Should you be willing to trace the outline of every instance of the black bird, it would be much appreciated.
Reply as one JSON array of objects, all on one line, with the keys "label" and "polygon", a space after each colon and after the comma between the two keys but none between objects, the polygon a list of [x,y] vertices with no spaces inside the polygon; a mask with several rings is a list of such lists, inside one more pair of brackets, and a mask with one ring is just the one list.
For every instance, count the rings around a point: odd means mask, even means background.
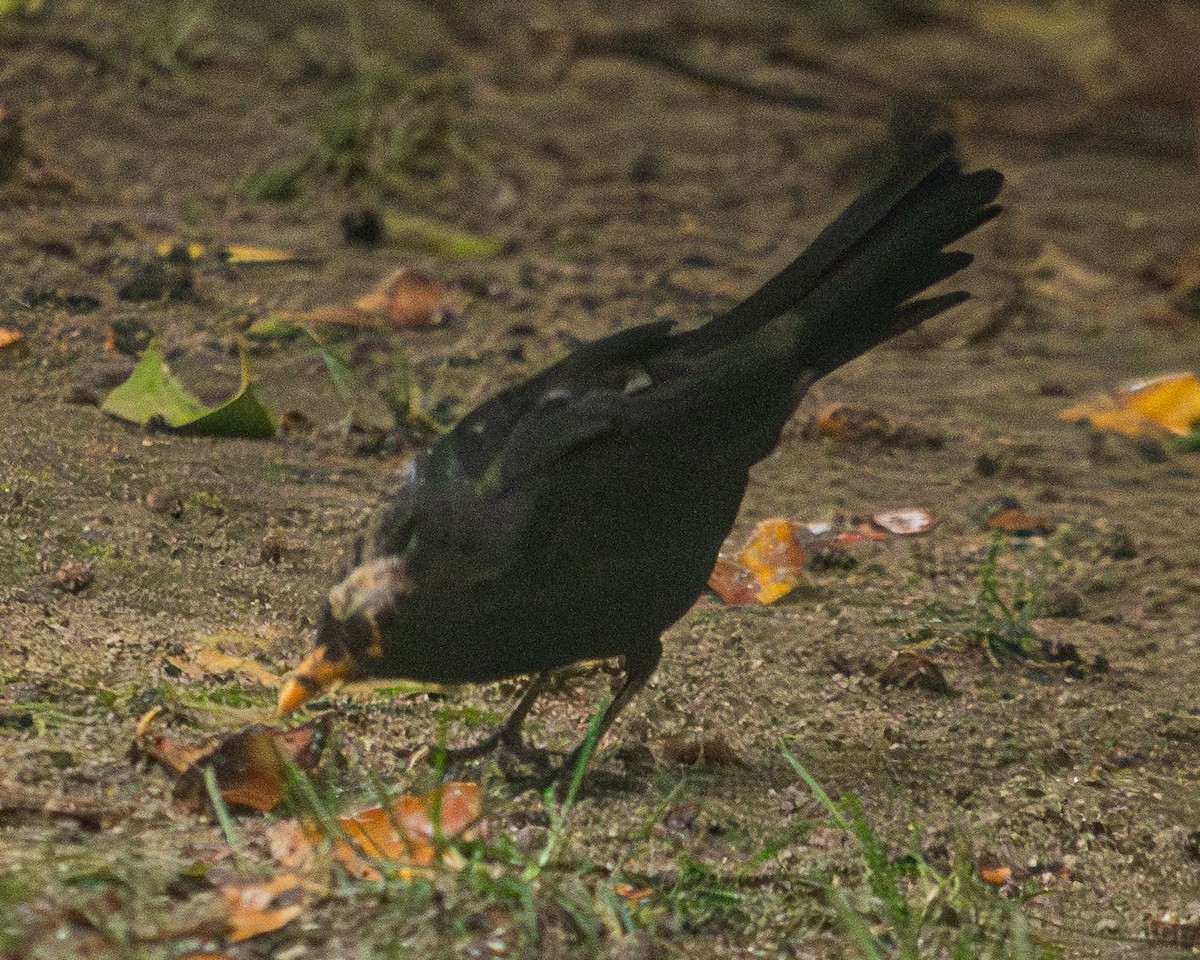
[{"label": "black bird", "polygon": [[447,684],[532,675],[533,680],[505,724],[469,754],[502,744],[521,751],[521,724],[553,670],[582,661],[621,657],[625,680],[597,724],[601,734],[655,671],[662,652],[660,637],[699,597],[738,512],[751,467],[771,452],[805,392],[818,379],[873,347],[968,298],[962,291],[918,298],[923,291],[969,265],[970,254],[943,250],[994,216],[1003,178],[994,170],[963,173],[952,137],[938,133],[912,143],[881,184],[860,196],[794,261],[744,302],[694,330],[673,334],[670,322],[650,322],[586,344],[538,375],[487,400],[407,467],[397,491],[385,501],[365,535],[349,574],[331,589],[320,616],[315,647],[280,692],[279,711],[285,714],[341,679],[398,678]]}]

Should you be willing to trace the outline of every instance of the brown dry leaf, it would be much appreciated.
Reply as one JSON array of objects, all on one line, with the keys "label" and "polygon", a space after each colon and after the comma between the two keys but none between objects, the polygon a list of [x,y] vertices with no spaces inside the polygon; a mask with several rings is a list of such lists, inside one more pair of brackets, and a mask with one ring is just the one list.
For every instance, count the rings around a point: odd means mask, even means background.
[{"label": "brown dry leaf", "polygon": [[1188,435],[1200,425],[1200,382],[1194,373],[1176,372],[1129,384],[1109,394],[1096,397],[1062,411],[1058,415],[1059,419],[1071,421],[1086,421],[1096,428],[1109,430],[1134,438],[1161,438],[1166,435]]},{"label": "brown dry leaf", "polygon": [[628,884],[617,884],[614,888],[615,892],[630,905],[636,904],[640,901],[652,895],[654,891],[651,887],[634,887]]},{"label": "brown dry leaf", "polygon": [[251,658],[231,654],[213,646],[203,645],[189,649],[187,656],[169,656],[166,661],[190,678],[208,678],[215,675],[234,674],[243,682],[271,689],[277,688],[281,682],[281,678]]},{"label": "brown dry leaf", "polygon": [[809,422],[805,431],[806,436],[827,437],[840,440],[855,442],[886,439],[892,435],[894,428],[886,416],[866,406],[850,403],[835,403],[826,406],[816,413]]},{"label": "brown dry leaf", "polygon": [[1155,941],[1174,944],[1180,947],[1191,949],[1200,947],[1200,922],[1196,921],[1187,922],[1170,911],[1159,917],[1146,917],[1146,925],[1148,938]]},{"label": "brown dry leaf", "polygon": [[909,649],[894,652],[892,658],[879,676],[880,685],[886,687],[895,686],[903,689],[920,688],[936,693],[950,693],[950,687],[938,663],[923,652]]},{"label": "brown dry leaf", "polygon": [[246,727],[220,740],[211,739],[198,744],[190,744],[165,734],[154,734],[150,728],[156,715],[153,711],[141,719],[131,752],[134,756],[152,759],[180,776],[174,791],[175,804],[184,812],[195,812],[206,803],[205,768],[213,767],[221,796],[229,806],[267,812],[281,800],[286,788],[284,765],[285,758],[307,773],[315,770],[327,736],[327,723],[308,724],[283,731],[257,724]]},{"label": "brown dry leaf", "polygon": [[295,819],[275,822],[266,830],[266,837],[271,858],[281,866],[296,872],[306,874],[311,873],[315,864],[315,850],[312,839],[304,828]]},{"label": "brown dry leaf", "polygon": [[449,307],[449,290],[431,277],[419,271],[406,267],[398,271],[370,292],[353,301],[353,306],[358,310],[381,317],[394,327],[403,328],[416,328],[432,326],[442,322]]},{"label": "brown dry leaf", "polygon": [[140,731],[135,738],[132,753],[138,758],[143,757],[156,761],[173,773],[182,774],[196,763],[209,756],[216,748],[219,742],[216,738],[197,744],[189,744],[165,734],[149,734],[148,729]]},{"label": "brown dry leaf", "polygon": [[698,738],[681,735],[664,740],[659,746],[659,757],[665,763],[676,765],[693,766],[709,764],[729,764],[744,767],[749,766],[721,734],[704,738]]},{"label": "brown dry leaf", "polygon": [[74,559],[69,559],[63,563],[53,576],[51,580],[51,585],[56,588],[72,594],[80,593],[90,585],[94,578],[94,569],[90,563]]},{"label": "brown dry leaf", "polygon": [[0,351],[18,346],[23,341],[23,334],[18,329],[0,327]]},{"label": "brown dry leaf", "polygon": [[282,320],[299,325],[306,324],[320,324],[362,327],[375,325],[375,320],[370,314],[347,304],[330,304],[303,311],[281,311],[276,315]]},{"label": "brown dry leaf", "polygon": [[713,571],[707,583],[725,603],[734,606],[755,605],[759,603],[757,596],[759,585],[752,571],[726,557],[720,556],[717,560]]},{"label": "brown dry leaf", "polygon": [[301,914],[306,888],[304,881],[296,875],[281,874],[266,883],[224,886],[221,891],[227,909],[230,928],[226,938],[232,942],[239,942],[280,929]]},{"label": "brown dry leaf", "polygon": [[1048,535],[1056,529],[1056,524],[1043,518],[1028,514],[1019,507],[1005,507],[991,514],[986,520],[986,529],[1026,536],[1038,534]]},{"label": "brown dry leaf", "polygon": [[793,525],[785,518],[770,518],[759,522],[746,544],[731,557],[723,550],[708,581],[710,587],[727,603],[733,605],[765,605],[776,601],[791,591],[799,581],[806,558]]},{"label": "brown dry leaf", "polygon": [[[422,795],[406,794],[400,796],[388,807],[373,807],[353,815],[337,818],[347,838],[334,839],[333,856],[351,875],[364,879],[380,879],[382,874],[370,860],[390,861],[401,865],[401,875],[411,871],[404,868],[431,866],[437,857],[435,837],[470,839],[475,832],[470,829],[479,818],[481,802],[478,784],[467,782],[450,782]],[[310,841],[319,838],[319,831],[313,826],[309,831]],[[445,862],[455,863],[455,857],[446,857]]]},{"label": "brown dry leaf", "polygon": [[1003,886],[1014,880],[1014,869],[1009,865],[1004,863],[997,857],[991,854],[983,853],[977,858],[977,867],[980,877],[987,883],[997,886]]}]

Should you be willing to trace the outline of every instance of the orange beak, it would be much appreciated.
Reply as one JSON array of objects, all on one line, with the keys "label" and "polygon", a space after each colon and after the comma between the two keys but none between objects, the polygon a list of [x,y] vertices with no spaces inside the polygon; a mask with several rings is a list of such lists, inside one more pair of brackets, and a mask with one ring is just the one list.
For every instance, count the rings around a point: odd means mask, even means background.
[{"label": "orange beak", "polygon": [[276,714],[282,716],[295,710],[318,695],[327,691],[351,674],[355,666],[354,660],[348,656],[337,659],[331,656],[328,647],[322,645],[315,648],[299,665],[292,676],[287,679],[280,690]]}]

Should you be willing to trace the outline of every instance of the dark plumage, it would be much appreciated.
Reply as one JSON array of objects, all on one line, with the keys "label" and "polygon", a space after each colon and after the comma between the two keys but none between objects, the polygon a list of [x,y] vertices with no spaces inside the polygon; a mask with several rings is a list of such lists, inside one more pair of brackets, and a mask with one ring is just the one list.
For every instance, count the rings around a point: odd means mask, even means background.
[{"label": "dark plumage", "polygon": [[[649,323],[587,344],[530,380],[504,391],[470,413],[408,468],[397,491],[378,512],[350,574],[332,589],[321,616],[314,650],[280,694],[280,711],[289,710],[341,678],[393,677],[442,683],[491,681],[523,673],[543,678],[554,669],[584,660],[621,656],[626,678],[601,723],[602,731],[652,674],[661,656],[660,634],[694,604],[739,510],[750,467],[770,452],[809,385],[873,347],[967,298],[961,291],[913,299],[971,262],[969,254],[943,250],[997,214],[1002,177],[994,170],[963,174],[950,136],[937,134],[911,146],[882,183],[856,200],[797,259],[741,304],[691,332],[673,333],[669,322]],[[483,745],[520,745],[520,724],[542,685],[536,679],[507,723]]]}]

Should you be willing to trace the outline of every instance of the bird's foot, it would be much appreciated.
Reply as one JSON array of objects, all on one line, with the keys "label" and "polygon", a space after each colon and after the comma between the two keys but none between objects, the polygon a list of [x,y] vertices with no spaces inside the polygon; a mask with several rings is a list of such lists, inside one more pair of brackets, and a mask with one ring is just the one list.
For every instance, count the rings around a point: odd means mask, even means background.
[{"label": "bird's foot", "polygon": [[521,738],[519,731],[510,731],[501,729],[474,744],[459,748],[440,748],[440,752],[448,762],[455,763],[464,762],[480,758],[498,749],[511,757],[530,764],[542,766],[549,764],[552,753],[546,749],[528,744]]}]

